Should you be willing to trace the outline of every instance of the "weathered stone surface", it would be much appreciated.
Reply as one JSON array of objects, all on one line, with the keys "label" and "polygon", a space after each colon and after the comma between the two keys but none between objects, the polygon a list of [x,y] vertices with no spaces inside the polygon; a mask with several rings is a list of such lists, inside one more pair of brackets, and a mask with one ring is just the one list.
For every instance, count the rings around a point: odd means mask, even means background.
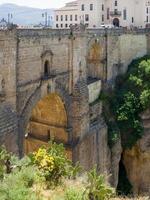
[{"label": "weathered stone surface", "polygon": [[7,149],[7,150],[16,154],[18,153],[18,140],[17,136],[18,128],[18,121],[16,113],[12,111],[13,110],[9,107],[1,107],[0,105],[0,145],[4,145]]},{"label": "weathered stone surface", "polygon": [[98,99],[101,92],[101,84],[102,86],[101,80],[99,80],[95,81],[97,80],[92,80],[94,81],[88,84],[89,96],[89,102],[90,104],[97,100]]},{"label": "weathered stone surface", "polygon": [[89,170],[93,168],[93,166],[97,166],[97,169],[99,173],[103,173],[104,174],[109,175],[110,159],[110,151],[107,142],[107,127],[103,119],[100,119],[99,123],[96,123],[91,126],[90,131],[87,135],[83,138],[82,139],[76,147],[74,152],[76,156],[76,160],[79,160],[81,165],[83,166],[85,170]]},{"label": "weathered stone surface", "polygon": [[119,168],[119,164],[121,157],[122,152],[121,139],[119,139],[114,145],[111,150],[111,169],[110,173],[111,175],[110,179],[111,185],[115,188],[117,188],[118,182]]},{"label": "weathered stone surface", "polygon": [[131,150],[126,150],[123,155],[123,158],[124,164],[126,168],[128,177],[133,187],[133,191],[135,194],[139,194],[146,193],[150,195],[150,110],[147,110],[142,116],[144,128],[145,128],[144,135]]}]

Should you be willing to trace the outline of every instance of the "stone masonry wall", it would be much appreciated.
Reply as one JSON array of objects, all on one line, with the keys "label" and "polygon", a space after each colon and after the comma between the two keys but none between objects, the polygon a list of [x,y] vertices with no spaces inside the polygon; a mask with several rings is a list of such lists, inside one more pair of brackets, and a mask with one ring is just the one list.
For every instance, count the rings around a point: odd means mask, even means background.
[{"label": "stone masonry wall", "polygon": [[108,36],[107,47],[108,48],[107,53],[108,57],[107,58],[107,80],[110,85],[113,83],[115,79],[118,74],[124,74],[127,70],[128,66],[132,61],[132,60],[143,56],[147,54],[147,38],[146,34],[136,34],[130,33],[132,34],[114,35],[110,35]]},{"label": "stone masonry wall", "polygon": [[0,31],[0,78],[0,87],[1,89],[0,94],[1,92],[0,99],[0,104],[1,104],[5,105],[10,104],[14,111],[15,109],[16,111],[16,68],[17,50],[16,52],[17,47],[17,43],[15,31]]}]

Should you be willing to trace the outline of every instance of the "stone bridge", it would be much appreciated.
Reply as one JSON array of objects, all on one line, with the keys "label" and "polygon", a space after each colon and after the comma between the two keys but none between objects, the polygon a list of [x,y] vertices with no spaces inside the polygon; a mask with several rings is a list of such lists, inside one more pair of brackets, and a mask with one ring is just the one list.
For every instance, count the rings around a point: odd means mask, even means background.
[{"label": "stone bridge", "polygon": [[117,167],[120,157],[115,157],[116,161],[116,172],[111,169],[114,164],[107,142],[107,127],[103,119],[102,112],[102,104],[99,98],[101,90],[109,87],[113,87],[115,79],[118,74],[125,73],[129,64],[134,59],[150,53],[150,36],[148,30],[143,30],[129,31],[120,29],[112,30],[47,30],[22,30],[1,30],[0,33],[0,143],[5,145],[9,150],[21,155],[34,150],[42,144],[46,144],[50,139],[54,139],[57,143],[62,142],[65,146],[69,157],[74,161],[78,160],[87,170],[97,163],[98,170],[102,172],[106,171],[110,173],[114,174],[114,179],[117,183],[116,175]]}]

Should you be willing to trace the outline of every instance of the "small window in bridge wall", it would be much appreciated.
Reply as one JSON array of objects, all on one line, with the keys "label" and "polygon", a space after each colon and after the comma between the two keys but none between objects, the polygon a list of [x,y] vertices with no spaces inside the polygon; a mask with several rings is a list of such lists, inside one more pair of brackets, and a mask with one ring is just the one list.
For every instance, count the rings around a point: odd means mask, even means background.
[{"label": "small window in bridge wall", "polygon": [[44,66],[44,76],[48,76],[50,71],[49,66],[50,68],[49,63],[49,62],[50,61],[46,60]]}]

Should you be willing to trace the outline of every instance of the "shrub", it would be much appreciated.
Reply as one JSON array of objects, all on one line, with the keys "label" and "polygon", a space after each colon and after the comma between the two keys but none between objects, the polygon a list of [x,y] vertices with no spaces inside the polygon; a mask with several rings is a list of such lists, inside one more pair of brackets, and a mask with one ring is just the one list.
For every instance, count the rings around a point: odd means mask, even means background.
[{"label": "shrub", "polygon": [[[110,148],[117,141],[117,137],[121,136],[122,145],[124,149],[127,148],[132,148],[136,143],[142,136],[144,131],[143,125],[141,121],[140,115],[142,112],[150,107],[150,83],[149,79],[150,75],[150,57],[145,57],[136,60],[132,62],[127,73],[118,77],[117,77],[115,89],[111,95],[104,95],[107,97],[107,101],[104,101],[105,107],[104,105],[105,112],[110,114],[105,115],[106,121],[108,125],[109,142]],[[109,107],[109,112],[108,110]]]},{"label": "shrub", "polygon": [[33,163],[37,166],[42,174],[50,184],[51,186],[54,185],[54,186],[59,184],[61,182],[62,178],[68,177],[69,178],[73,172],[72,163],[67,157],[65,151],[65,150],[62,144],[58,144],[51,142],[50,143],[48,148],[44,147],[41,148],[36,152],[31,155],[31,159]]},{"label": "shrub", "polygon": [[105,182],[105,177],[102,175],[98,175],[96,171],[96,169],[91,170],[88,174],[88,185],[87,185],[84,197],[85,200],[104,200],[108,199],[107,200],[113,197],[115,193],[114,189],[107,185],[106,180]]},{"label": "shrub", "polygon": [[0,148],[0,179],[3,179],[4,178],[4,174],[6,173],[10,173],[11,169],[10,162],[11,155],[7,152],[5,148],[3,146],[1,147]]},{"label": "shrub", "polygon": [[27,199],[36,200],[41,200],[41,197],[36,195],[37,194],[33,192],[33,184],[38,183],[39,181],[38,171],[35,167],[31,166],[29,167],[24,167],[20,170],[16,169],[10,174],[6,175],[5,176],[4,180],[0,182],[0,199],[3,200],[29,200]]},{"label": "shrub", "polygon": [[65,195],[65,200],[83,200],[83,191],[72,187],[70,187],[70,188],[66,190]]}]

